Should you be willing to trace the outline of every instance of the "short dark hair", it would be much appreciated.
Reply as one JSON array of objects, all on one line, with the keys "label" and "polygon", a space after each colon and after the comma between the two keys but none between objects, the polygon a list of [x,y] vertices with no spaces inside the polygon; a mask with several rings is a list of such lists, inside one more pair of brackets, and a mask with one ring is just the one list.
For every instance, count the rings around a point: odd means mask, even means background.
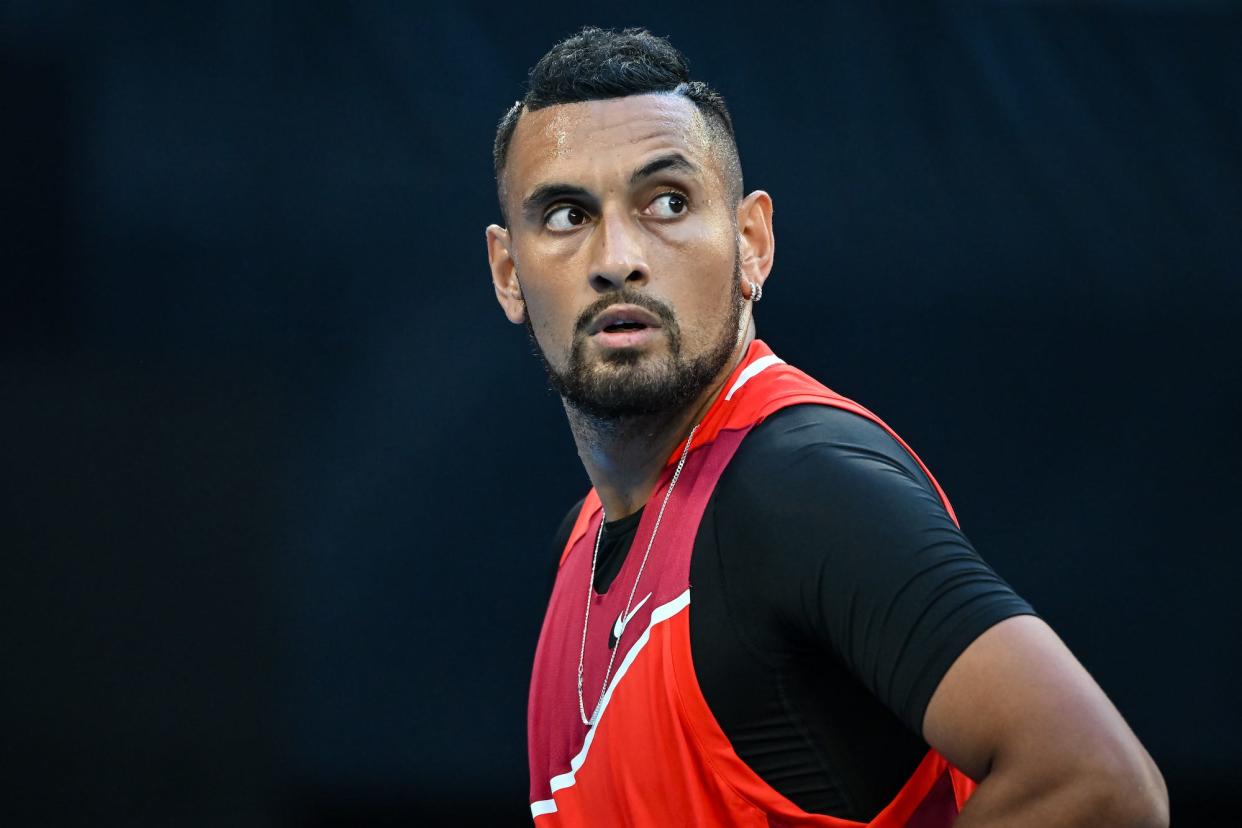
[{"label": "short dark hair", "polygon": [[696,105],[713,135],[726,150],[724,175],[734,201],[740,200],[743,193],[742,171],[731,118],[723,97],[706,83],[690,80],[688,60],[666,40],[642,28],[627,28],[619,32],[586,26],[579,32],[558,43],[538,61],[529,73],[528,90],[524,98],[514,103],[500,120],[494,142],[493,160],[502,217],[505,213],[503,175],[512,136],[522,113],[555,105],[655,93],[682,94]]}]

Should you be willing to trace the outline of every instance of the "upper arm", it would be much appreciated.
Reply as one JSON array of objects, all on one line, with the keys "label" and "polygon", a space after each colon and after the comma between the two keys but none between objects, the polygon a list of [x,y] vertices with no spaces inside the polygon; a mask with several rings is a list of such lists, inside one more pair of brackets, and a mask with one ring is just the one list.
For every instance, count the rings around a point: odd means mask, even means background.
[{"label": "upper arm", "polygon": [[1016,772],[1034,789],[1048,789],[1087,774],[1105,776],[1144,788],[1164,788],[1155,765],[1105,694],[1050,627],[1036,616],[1017,616],[996,624],[973,641],[950,666],[927,705],[923,726],[924,738],[954,765],[977,781],[1002,768]]}]

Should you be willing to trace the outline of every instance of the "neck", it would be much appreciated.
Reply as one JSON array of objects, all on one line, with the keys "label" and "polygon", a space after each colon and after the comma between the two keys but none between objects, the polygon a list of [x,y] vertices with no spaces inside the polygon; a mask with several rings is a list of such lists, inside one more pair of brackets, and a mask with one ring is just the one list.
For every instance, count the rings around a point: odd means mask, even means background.
[{"label": "neck", "polygon": [[565,409],[580,458],[603,505],[606,517],[610,522],[634,513],[645,505],[657,483],[668,457],[685,443],[693,427],[699,423],[723,390],[724,384],[745,355],[755,335],[751,326],[725,366],[709,386],[690,404],[682,409],[648,415],[607,419],[591,417],[566,404]]}]

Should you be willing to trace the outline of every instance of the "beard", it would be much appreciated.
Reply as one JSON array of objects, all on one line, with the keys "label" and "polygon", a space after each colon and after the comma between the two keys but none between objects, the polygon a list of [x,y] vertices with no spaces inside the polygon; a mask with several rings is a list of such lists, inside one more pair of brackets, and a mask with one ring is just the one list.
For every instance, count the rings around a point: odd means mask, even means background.
[{"label": "beard", "polygon": [[[678,410],[690,404],[706,389],[725,367],[738,341],[738,329],[744,305],[741,287],[740,251],[735,254],[729,309],[714,340],[705,352],[692,358],[685,357],[679,323],[668,306],[642,292],[626,288],[605,295],[582,312],[577,321],[566,369],[559,371],[550,364],[534,333],[528,314],[526,328],[538,356],[543,364],[552,388],[575,410],[596,420],[616,420],[653,415]],[[649,311],[660,319],[668,346],[668,354],[655,356],[635,350],[622,350],[603,355],[593,365],[586,358],[587,328],[600,313],[616,304],[632,304]]]}]

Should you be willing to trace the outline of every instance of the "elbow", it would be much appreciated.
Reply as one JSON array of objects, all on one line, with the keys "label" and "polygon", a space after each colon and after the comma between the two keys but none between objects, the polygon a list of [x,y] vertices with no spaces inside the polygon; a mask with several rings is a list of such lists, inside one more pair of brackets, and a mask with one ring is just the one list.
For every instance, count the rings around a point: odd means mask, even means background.
[{"label": "elbow", "polygon": [[1115,826],[1119,828],[1168,828],[1170,820],[1167,788],[1161,773],[1149,755],[1140,747],[1139,754],[1119,766],[1097,772],[1094,788],[1097,793],[1097,820],[1092,824]]},{"label": "elbow", "polygon": [[1170,819],[1167,796],[1162,789],[1158,793],[1145,790],[1135,790],[1131,789],[1111,793],[1102,799],[1099,815],[1091,824],[1114,826],[1118,828],[1168,828]]},{"label": "elbow", "polygon": [[1141,791],[1143,807],[1142,813],[1136,816],[1141,822],[1136,821],[1135,825],[1149,826],[1153,828],[1168,828],[1170,821],[1170,810],[1167,787],[1162,775],[1151,758],[1144,753],[1147,767],[1147,780]]}]

